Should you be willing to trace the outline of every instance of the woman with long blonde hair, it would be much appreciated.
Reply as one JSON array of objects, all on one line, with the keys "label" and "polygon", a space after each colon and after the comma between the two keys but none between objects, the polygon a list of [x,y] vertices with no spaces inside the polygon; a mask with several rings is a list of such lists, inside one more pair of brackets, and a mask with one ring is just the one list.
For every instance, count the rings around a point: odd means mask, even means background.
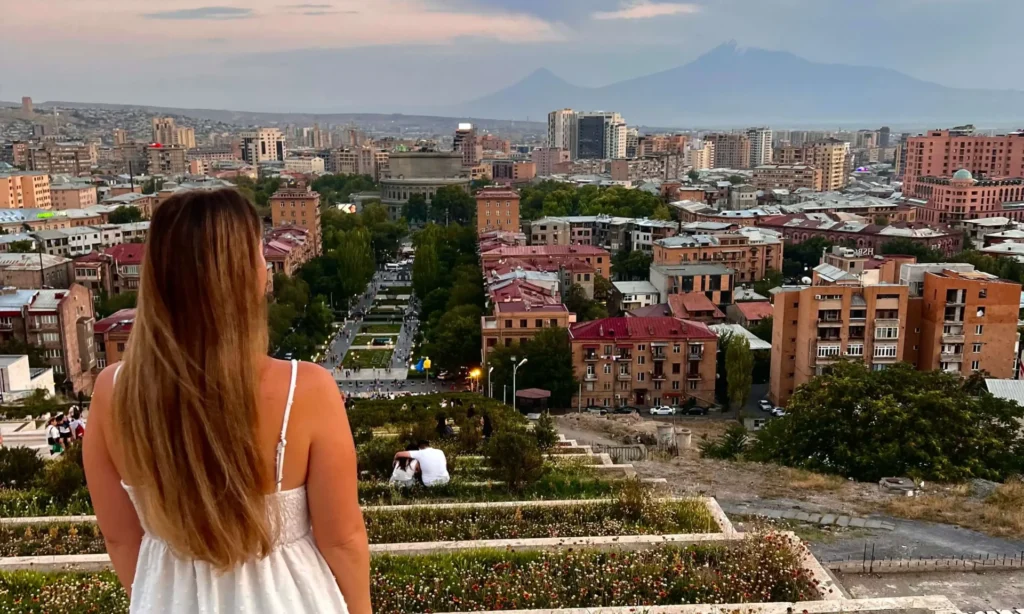
[{"label": "woman with long blonde hair", "polygon": [[135,321],[123,362],[105,368],[96,382],[83,455],[90,492],[113,566],[131,598],[131,612],[182,614],[211,613],[370,613],[368,543],[358,500],[355,451],[341,396],[332,375],[316,365],[269,359],[266,314],[267,266],[263,257],[261,222],[253,207],[235,190],[184,192],[165,201],[153,214],[144,260]]}]

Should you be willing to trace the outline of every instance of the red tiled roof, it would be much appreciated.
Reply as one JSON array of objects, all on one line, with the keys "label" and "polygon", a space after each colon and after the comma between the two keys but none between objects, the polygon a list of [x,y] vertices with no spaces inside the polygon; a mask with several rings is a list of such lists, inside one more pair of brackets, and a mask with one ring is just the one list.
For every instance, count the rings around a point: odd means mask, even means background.
[{"label": "red tiled roof", "polygon": [[668,304],[673,316],[680,318],[686,318],[698,313],[712,312],[714,318],[724,318],[724,315],[717,307],[706,295],[696,292],[670,295],[668,298]]},{"label": "red tiled roof", "polygon": [[107,317],[94,323],[94,333],[103,333],[112,332],[119,329],[130,333],[136,314],[136,309],[123,309]]},{"label": "red tiled roof", "polygon": [[106,249],[104,253],[113,257],[117,264],[142,264],[145,246],[142,244],[128,243],[113,246]]},{"label": "red tiled roof", "polygon": [[505,198],[514,199],[519,199],[520,195],[516,191],[501,187],[484,187],[477,192],[476,197],[477,200],[492,198],[497,199]]},{"label": "red tiled roof", "polygon": [[87,254],[74,259],[75,263],[103,263],[106,259],[105,255],[102,253],[94,251]]},{"label": "red tiled roof", "polygon": [[773,313],[773,308],[770,302],[764,301],[757,301],[753,302],[748,302],[736,303],[736,306],[748,321],[758,321],[766,317],[772,317]]},{"label": "red tiled roof", "polygon": [[617,317],[597,320],[574,325],[570,330],[572,339],[577,341],[610,340],[709,339],[717,339],[717,337],[706,325],[671,317]]}]

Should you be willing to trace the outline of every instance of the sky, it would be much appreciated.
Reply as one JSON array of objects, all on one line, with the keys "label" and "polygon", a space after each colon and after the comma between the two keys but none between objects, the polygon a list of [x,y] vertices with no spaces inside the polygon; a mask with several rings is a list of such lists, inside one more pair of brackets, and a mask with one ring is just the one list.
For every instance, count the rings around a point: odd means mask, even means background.
[{"label": "sky", "polygon": [[265,111],[357,112],[417,112],[476,99],[514,83],[539,68],[547,68],[574,85],[597,86],[682,65],[730,39],[742,46],[788,51],[813,61],[886,67],[952,87],[1020,88],[1024,39],[1015,31],[1024,16],[1022,0],[326,0],[291,2],[275,0],[0,0],[4,36],[0,38],[0,100],[15,101],[28,94],[37,101],[58,100]]}]

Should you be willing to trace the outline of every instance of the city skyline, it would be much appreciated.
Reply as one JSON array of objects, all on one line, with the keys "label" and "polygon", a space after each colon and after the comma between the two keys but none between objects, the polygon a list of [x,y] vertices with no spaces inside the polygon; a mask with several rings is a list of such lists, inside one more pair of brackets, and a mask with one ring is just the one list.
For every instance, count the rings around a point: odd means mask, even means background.
[{"label": "city skyline", "polygon": [[[748,0],[677,2],[621,2],[616,0],[547,2],[495,0],[387,0],[371,4],[343,0],[292,4],[272,2],[199,4],[175,2],[145,9],[124,0],[103,3],[47,0],[39,4],[4,7],[4,14],[21,25],[0,43],[0,52],[12,57],[32,44],[33,63],[12,64],[0,86],[0,100],[14,101],[27,94],[39,101],[63,100],[268,111],[350,112],[354,111],[415,112],[463,103],[507,86],[545,67],[574,85],[593,88],[683,65],[725,41],[736,40],[743,46],[786,51],[815,62],[884,67],[947,86],[1002,89],[1013,80],[1001,58],[1020,53],[1017,37],[999,35],[1024,9],[1006,0],[975,2],[904,0],[898,3],[861,2],[854,13],[844,3],[792,0],[766,8]],[[954,48],[939,48],[928,41],[929,32],[957,27],[962,42]],[[980,3],[994,17],[979,25],[973,17]],[[911,19],[918,27],[896,31],[895,24]],[[411,90],[430,94],[409,97]]]}]

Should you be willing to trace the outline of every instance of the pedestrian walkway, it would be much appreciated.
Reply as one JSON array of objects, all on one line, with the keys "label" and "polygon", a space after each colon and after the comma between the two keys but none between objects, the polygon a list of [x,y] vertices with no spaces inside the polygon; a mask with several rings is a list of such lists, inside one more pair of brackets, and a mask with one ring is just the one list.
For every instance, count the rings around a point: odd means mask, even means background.
[{"label": "pedestrian walkway", "polygon": [[895,530],[896,525],[891,522],[874,519],[837,514],[831,514],[811,513],[793,509],[785,510],[749,506],[745,504],[721,504],[726,513],[741,515],[759,516],[771,519],[788,520],[824,526],[833,526],[888,530]]}]

